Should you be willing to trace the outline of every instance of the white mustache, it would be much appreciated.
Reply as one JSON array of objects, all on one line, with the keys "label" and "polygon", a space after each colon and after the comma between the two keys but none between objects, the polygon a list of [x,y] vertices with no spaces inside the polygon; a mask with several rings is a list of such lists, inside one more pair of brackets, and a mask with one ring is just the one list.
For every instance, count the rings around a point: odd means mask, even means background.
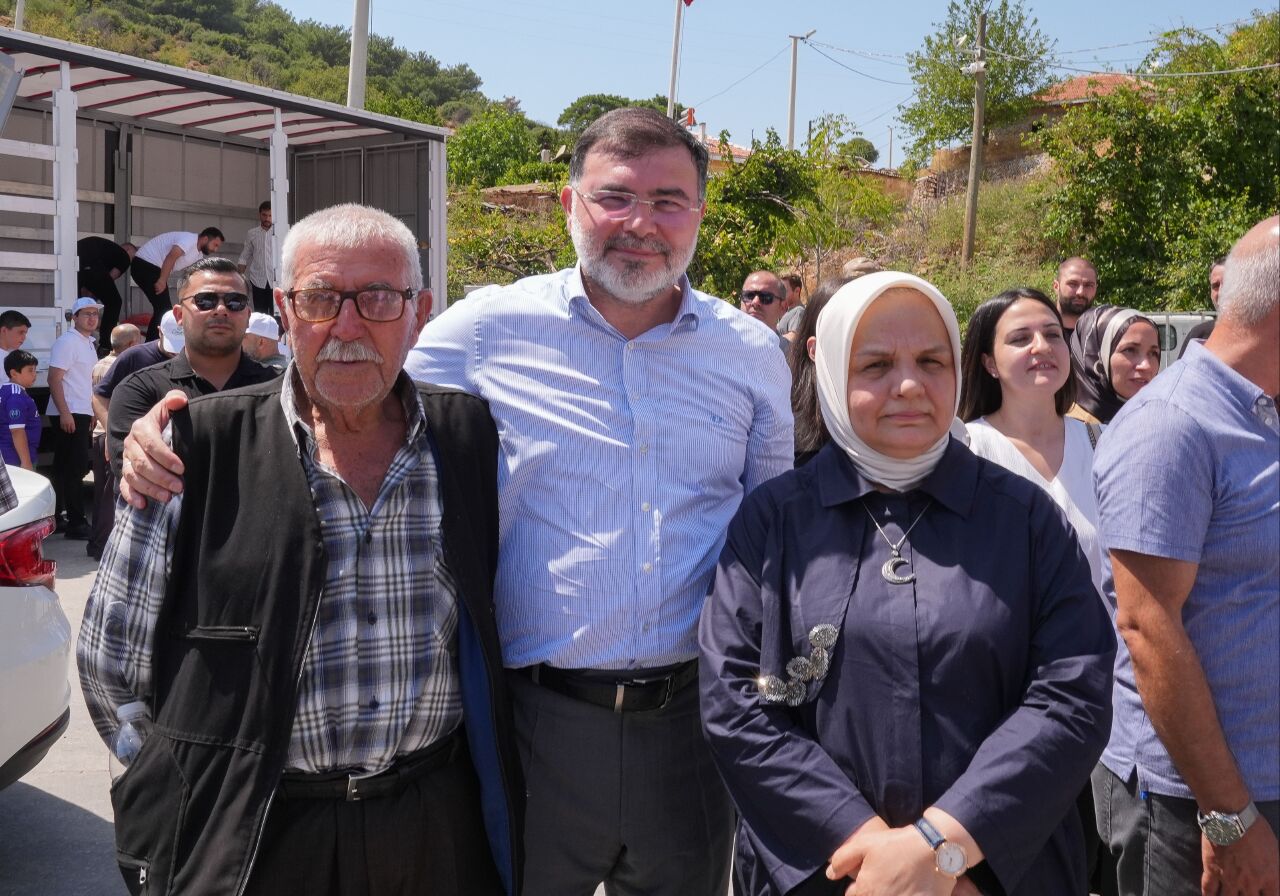
[{"label": "white mustache", "polygon": [[321,349],[316,358],[317,362],[333,361],[340,362],[371,362],[381,364],[383,360],[382,356],[375,350],[359,342],[347,342],[336,339],[330,339]]}]

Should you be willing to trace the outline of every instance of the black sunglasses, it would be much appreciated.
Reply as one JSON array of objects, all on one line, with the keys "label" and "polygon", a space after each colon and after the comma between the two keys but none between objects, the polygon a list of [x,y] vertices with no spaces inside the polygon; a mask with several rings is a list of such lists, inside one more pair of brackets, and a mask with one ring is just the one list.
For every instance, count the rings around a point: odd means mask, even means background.
[{"label": "black sunglasses", "polygon": [[768,291],[760,290],[745,290],[741,292],[741,301],[744,302],[754,300],[763,305],[769,305],[776,301],[781,301],[780,297]]},{"label": "black sunglasses", "polygon": [[219,292],[205,291],[188,297],[183,301],[190,301],[195,308],[202,312],[208,312],[214,310],[219,303],[223,304],[229,313],[237,313],[246,309],[249,304],[249,297],[243,293],[233,292]]}]

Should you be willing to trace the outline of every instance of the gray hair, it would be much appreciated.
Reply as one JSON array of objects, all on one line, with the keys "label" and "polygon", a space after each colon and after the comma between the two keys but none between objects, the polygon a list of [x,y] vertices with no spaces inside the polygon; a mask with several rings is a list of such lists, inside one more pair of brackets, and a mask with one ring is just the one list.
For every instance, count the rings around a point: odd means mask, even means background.
[{"label": "gray hair", "polygon": [[379,244],[393,246],[402,253],[408,288],[418,293],[424,286],[418,240],[404,223],[383,210],[352,203],[333,206],[313,212],[291,226],[283,243],[281,259],[281,288],[292,288],[296,279],[295,267],[300,249],[324,248],[342,250],[364,250]]},{"label": "gray hair", "polygon": [[581,181],[587,155],[594,150],[606,156],[629,160],[642,157],[655,151],[670,148],[685,148],[689,153],[697,174],[698,200],[705,200],[709,161],[709,154],[705,146],[683,127],[656,110],[642,107],[623,107],[606,113],[595,120],[580,136],[571,155],[569,173],[569,184],[576,187]]},{"label": "gray hair", "polygon": [[1219,295],[1218,307],[1221,318],[1243,326],[1256,326],[1271,314],[1280,302],[1280,257],[1273,239],[1247,242],[1243,240],[1234,247],[1225,261],[1222,284]]}]

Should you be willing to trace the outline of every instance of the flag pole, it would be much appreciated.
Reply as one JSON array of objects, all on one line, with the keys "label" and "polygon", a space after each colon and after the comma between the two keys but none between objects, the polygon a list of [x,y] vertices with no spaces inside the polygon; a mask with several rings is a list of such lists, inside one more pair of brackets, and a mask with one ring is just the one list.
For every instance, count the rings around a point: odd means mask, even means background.
[{"label": "flag pole", "polygon": [[668,99],[667,114],[669,118],[675,118],[677,81],[682,19],[684,0],[675,0],[676,7],[672,49],[672,56]]}]

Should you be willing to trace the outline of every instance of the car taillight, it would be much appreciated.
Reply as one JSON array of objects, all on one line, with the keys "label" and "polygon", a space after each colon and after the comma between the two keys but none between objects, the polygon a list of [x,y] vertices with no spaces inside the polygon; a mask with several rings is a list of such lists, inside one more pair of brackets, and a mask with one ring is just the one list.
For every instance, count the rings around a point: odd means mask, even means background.
[{"label": "car taillight", "polygon": [[0,585],[6,586],[25,585],[38,585],[53,586],[57,563],[42,556],[43,540],[55,531],[55,522],[53,518],[46,518],[35,522],[5,531],[0,533]]}]

